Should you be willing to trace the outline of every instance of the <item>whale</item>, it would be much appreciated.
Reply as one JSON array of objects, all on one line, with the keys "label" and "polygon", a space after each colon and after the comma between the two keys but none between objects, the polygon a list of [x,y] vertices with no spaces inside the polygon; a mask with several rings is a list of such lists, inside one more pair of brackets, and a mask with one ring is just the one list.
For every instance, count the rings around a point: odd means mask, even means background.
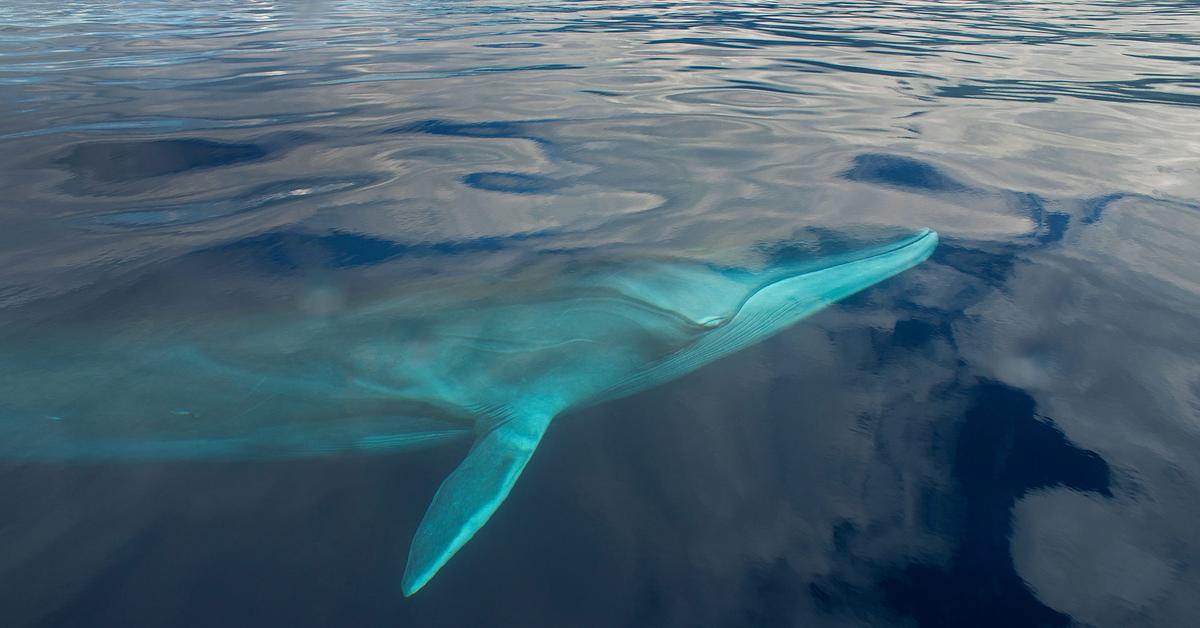
[{"label": "whale", "polygon": [[[400,585],[405,597],[423,588],[496,512],[507,497],[554,419],[575,410],[659,386],[772,336],[825,307],[917,265],[929,257],[939,242],[935,231],[924,229],[835,253],[791,254],[786,242],[739,257],[708,255],[703,251],[623,256],[552,254],[552,262],[520,264],[501,275],[481,266],[475,277],[451,281],[413,267],[403,289],[355,292],[307,280],[303,298],[289,302],[287,285],[238,286],[235,272],[225,277],[230,285],[214,291],[182,271],[165,279],[153,273],[67,300],[69,304],[12,316],[0,311],[0,459],[75,463],[210,458],[273,458],[395,451],[473,438],[466,457],[441,483],[414,534]],[[255,303],[276,303],[273,307],[243,307],[247,293]]]}]

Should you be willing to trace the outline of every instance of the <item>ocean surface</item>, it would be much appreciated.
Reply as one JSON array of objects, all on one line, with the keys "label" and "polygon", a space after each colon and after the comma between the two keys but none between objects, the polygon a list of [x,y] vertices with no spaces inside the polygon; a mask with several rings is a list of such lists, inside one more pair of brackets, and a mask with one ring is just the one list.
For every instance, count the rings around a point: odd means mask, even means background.
[{"label": "ocean surface", "polygon": [[[1200,5],[1193,1],[807,2],[132,1],[6,2],[0,3],[0,323],[37,321],[44,308],[84,308],[73,294],[115,294],[72,314],[102,322],[126,309],[183,310],[194,320],[239,314],[240,300],[185,298],[227,285],[269,303],[277,286],[299,287],[314,316],[338,307],[346,285],[390,283],[396,262],[437,259],[485,277],[518,257],[581,250],[687,251],[812,234],[831,240],[896,229],[935,228],[942,240],[932,258],[765,341],[655,389],[559,417],[498,513],[425,589],[406,599],[398,586],[411,537],[437,486],[467,452],[469,441],[411,451],[274,460],[0,461],[0,626],[857,627],[1200,626]],[[155,290],[122,292],[119,287],[153,274]]]}]

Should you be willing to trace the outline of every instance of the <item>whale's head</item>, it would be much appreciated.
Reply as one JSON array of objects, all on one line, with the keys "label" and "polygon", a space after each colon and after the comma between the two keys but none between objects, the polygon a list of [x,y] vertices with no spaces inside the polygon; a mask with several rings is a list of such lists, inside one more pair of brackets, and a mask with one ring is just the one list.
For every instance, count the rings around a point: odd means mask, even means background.
[{"label": "whale's head", "polygon": [[628,272],[606,276],[604,283],[619,290],[627,299],[634,299],[686,322],[696,330],[696,342],[659,366],[660,374],[685,372],[780,332],[816,311],[912,267],[927,259],[939,243],[935,231],[924,229],[914,233],[863,246],[841,246],[838,252],[823,251],[815,253],[790,241],[773,246],[763,262],[740,264],[699,263],[646,265],[643,272]]},{"label": "whale's head", "polygon": [[919,264],[931,255],[939,241],[935,231],[924,229],[909,236],[839,254],[793,260],[784,258],[770,264],[758,272],[742,273],[740,281],[745,288],[743,299],[730,309],[725,320],[714,319],[707,324],[721,327],[710,336],[715,344],[731,345],[732,350],[751,344],[782,330],[824,307],[847,297]]}]

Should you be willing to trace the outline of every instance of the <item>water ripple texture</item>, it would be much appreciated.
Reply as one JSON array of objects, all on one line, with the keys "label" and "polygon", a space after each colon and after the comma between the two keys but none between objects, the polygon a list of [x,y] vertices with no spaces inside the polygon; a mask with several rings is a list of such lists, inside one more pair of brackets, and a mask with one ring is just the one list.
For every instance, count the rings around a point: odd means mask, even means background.
[{"label": "water ripple texture", "polygon": [[[506,516],[422,597],[398,602],[395,566],[419,514],[398,504],[422,504],[461,451],[426,463],[340,461],[259,469],[204,467],[79,470],[0,466],[0,582],[2,625],[229,625],[296,625],[705,626],[1187,626],[1200,621],[1200,259],[1200,7],[1195,0],[812,1],[322,0],[5,0],[0,17],[0,325],[110,314],[83,303],[133,311],[167,299],[199,320],[207,308],[263,307],[293,288],[302,311],[330,313],[346,302],[432,276],[505,275],[536,261],[601,250],[632,256],[749,250],[782,257],[913,226],[937,230],[942,244],[927,264],[813,319],[813,325],[665,390],[588,412],[604,419],[566,424],[531,464]],[[254,591],[267,612],[219,608]],[[810,243],[805,251],[768,249],[782,240]]]}]

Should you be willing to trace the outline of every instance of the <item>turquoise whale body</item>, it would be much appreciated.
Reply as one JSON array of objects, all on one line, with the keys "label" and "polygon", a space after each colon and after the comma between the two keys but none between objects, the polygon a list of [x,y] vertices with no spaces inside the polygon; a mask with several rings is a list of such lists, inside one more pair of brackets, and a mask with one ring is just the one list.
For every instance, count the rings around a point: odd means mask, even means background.
[{"label": "turquoise whale body", "polygon": [[[553,418],[569,410],[638,392],[676,378],[782,330],[818,310],[924,261],[937,245],[937,234],[927,230],[884,244],[817,260],[778,259],[751,268],[686,258],[581,261],[557,272],[475,285],[469,292],[444,284],[300,313],[261,312],[230,317],[170,315],[153,309],[129,312],[120,324],[85,313],[54,321],[0,326],[0,458],[66,461],[293,456],[415,447],[474,434],[474,447],[438,489],[413,539],[402,585],[405,596],[420,590],[489,519],[509,493]],[[116,295],[115,303],[138,303],[131,295]]]}]

